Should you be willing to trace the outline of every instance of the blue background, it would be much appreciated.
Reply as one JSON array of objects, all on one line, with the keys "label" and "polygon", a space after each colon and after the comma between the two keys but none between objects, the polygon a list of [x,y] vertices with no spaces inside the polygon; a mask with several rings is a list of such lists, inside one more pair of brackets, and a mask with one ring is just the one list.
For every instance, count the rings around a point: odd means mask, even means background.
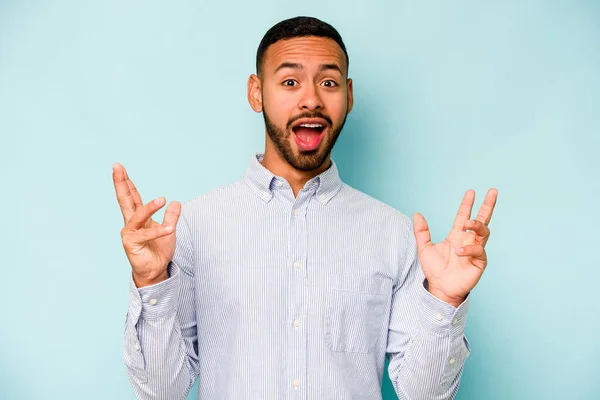
[{"label": "blue background", "polygon": [[[186,201],[241,176],[253,153],[264,148],[263,119],[246,104],[246,79],[254,70],[256,48],[265,31],[279,20],[298,15],[314,15],[336,26],[348,46],[356,103],[333,153],[344,181],[410,215],[418,210],[429,220],[434,241],[442,240],[450,228],[462,195],[469,187],[477,190],[476,207],[489,187],[499,188],[499,199],[492,223],[488,269],[472,296],[467,332],[472,348],[457,399],[600,399],[599,291],[598,212],[600,161],[600,3],[591,1],[420,2],[296,1],[255,0],[251,2],[135,1],[4,1],[0,1],[0,133],[3,227],[1,237],[0,399],[134,399],[122,362],[122,342],[130,269],[120,242],[121,218],[112,186],[111,167],[115,161],[124,163],[146,202],[163,194],[169,200]],[[386,375],[383,390],[385,399],[396,398]]]}]

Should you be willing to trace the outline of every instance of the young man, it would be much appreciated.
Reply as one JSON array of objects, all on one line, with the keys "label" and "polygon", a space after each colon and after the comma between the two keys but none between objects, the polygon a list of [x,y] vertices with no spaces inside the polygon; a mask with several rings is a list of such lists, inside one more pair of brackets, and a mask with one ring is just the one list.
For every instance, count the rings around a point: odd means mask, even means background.
[{"label": "young man", "polygon": [[348,57],[341,37],[333,27],[315,18],[299,17],[280,22],[268,31],[257,49],[257,73],[248,79],[248,100],[253,110],[264,115],[267,136],[264,154],[253,155],[243,178],[181,205],[174,201],[167,207],[162,225],[150,217],[167,202],[161,197],[144,205],[122,165],[114,164],[113,178],[125,225],[120,234],[132,269],[131,294],[125,330],[125,363],[136,394],[143,399],[183,399],[198,377],[198,399],[380,399],[385,356],[389,356],[389,375],[400,399],[448,399],[454,397],[469,349],[464,333],[469,293],[479,280],[487,262],[484,248],[498,191],[490,189],[475,220],[470,219],[475,193],[467,190],[448,238],[433,245],[425,218],[415,213],[414,220],[342,182],[330,154],[353,104],[352,80],[348,78]]}]

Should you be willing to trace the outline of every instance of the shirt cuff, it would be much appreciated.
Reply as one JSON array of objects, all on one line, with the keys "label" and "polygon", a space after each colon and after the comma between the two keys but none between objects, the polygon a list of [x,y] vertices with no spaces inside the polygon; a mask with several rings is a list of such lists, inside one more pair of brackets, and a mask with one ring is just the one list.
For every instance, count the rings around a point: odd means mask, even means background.
[{"label": "shirt cuff", "polygon": [[468,294],[463,302],[457,308],[432,295],[426,288],[426,279],[421,287],[421,320],[424,327],[440,334],[454,337],[463,335],[466,324],[466,319],[470,301],[470,297]]},{"label": "shirt cuff", "polygon": [[175,263],[171,261],[168,266],[168,272],[169,278],[159,283],[141,288],[136,288],[132,275],[130,281],[130,289],[129,316],[137,323],[140,316],[146,320],[165,318],[173,315],[176,311],[180,274],[179,268]]}]

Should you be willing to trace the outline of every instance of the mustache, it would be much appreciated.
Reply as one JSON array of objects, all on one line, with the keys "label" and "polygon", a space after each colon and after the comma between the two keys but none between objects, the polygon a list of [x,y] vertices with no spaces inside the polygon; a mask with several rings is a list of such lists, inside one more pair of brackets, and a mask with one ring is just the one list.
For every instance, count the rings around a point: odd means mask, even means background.
[{"label": "mustache", "polygon": [[287,124],[286,128],[289,129],[293,123],[300,119],[305,118],[319,118],[324,119],[331,127],[333,124],[331,118],[330,118],[326,115],[319,112],[307,112],[298,115],[289,120]]}]

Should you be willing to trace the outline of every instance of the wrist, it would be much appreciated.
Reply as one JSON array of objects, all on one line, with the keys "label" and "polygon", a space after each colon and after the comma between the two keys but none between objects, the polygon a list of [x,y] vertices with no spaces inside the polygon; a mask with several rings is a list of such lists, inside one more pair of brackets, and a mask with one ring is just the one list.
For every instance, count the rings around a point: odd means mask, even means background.
[{"label": "wrist", "polygon": [[466,300],[466,296],[461,297],[451,296],[446,295],[444,292],[430,285],[427,290],[435,297],[444,302],[457,308]]},{"label": "wrist", "polygon": [[140,288],[157,284],[162,282],[168,279],[168,273],[166,269],[160,274],[156,277],[145,277],[137,275],[134,273],[132,274],[134,283],[137,288]]}]

